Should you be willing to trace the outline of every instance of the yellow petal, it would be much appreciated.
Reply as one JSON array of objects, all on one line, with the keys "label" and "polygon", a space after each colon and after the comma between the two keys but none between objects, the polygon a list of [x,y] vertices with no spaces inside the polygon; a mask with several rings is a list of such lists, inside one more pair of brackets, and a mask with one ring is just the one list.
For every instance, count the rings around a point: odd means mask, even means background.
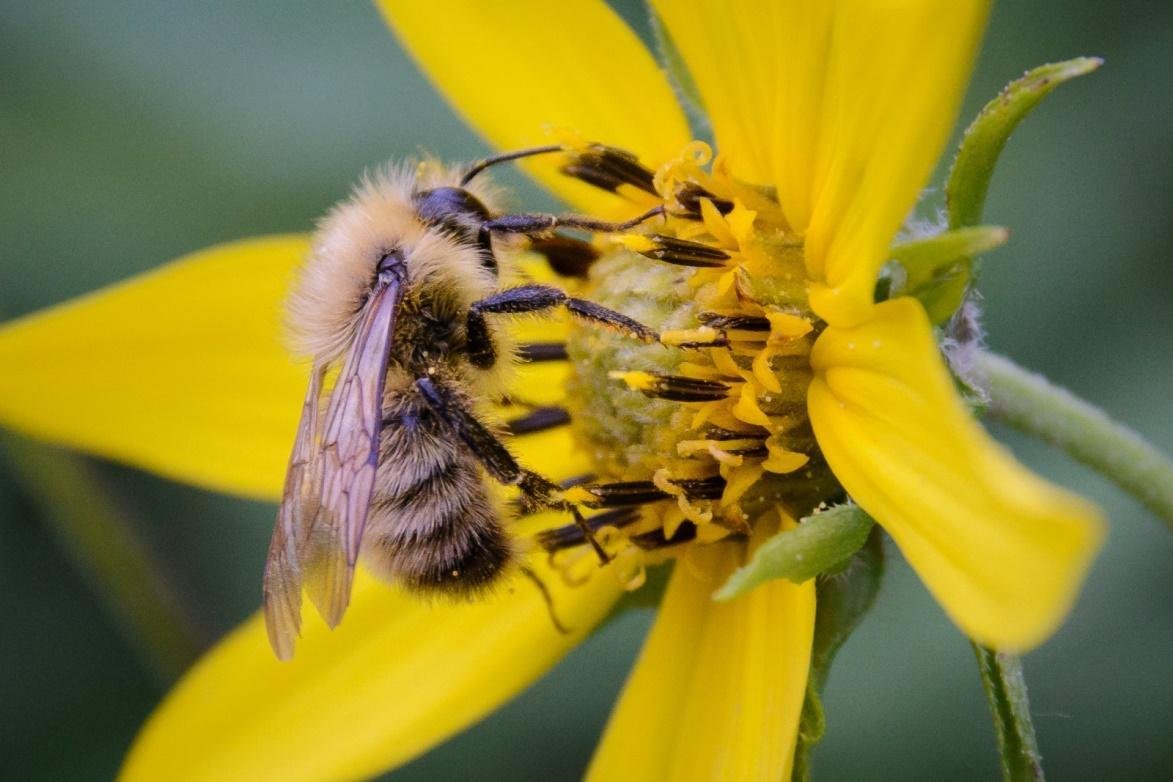
[{"label": "yellow petal", "polygon": [[823,0],[800,0],[782,3],[769,0],[652,0],[652,4],[687,63],[711,120],[719,153],[729,162],[733,175],[753,183],[777,185],[780,202],[791,225],[800,231],[806,227],[811,211],[813,167],[833,14],[844,4]]},{"label": "yellow petal", "polygon": [[[825,83],[821,102],[813,171],[807,186],[811,195],[811,215],[806,238],[806,257],[809,275],[818,283],[811,289],[813,310],[833,325],[847,326],[864,320],[871,309],[876,276],[887,257],[887,248],[931,172],[956,117],[988,11],[986,0],[891,0],[887,2],[835,2]],[[781,162],[774,178],[780,182],[793,175]]]},{"label": "yellow petal", "polygon": [[767,0],[652,0],[686,61],[712,122],[718,148],[737,177],[761,184],[774,184],[785,215],[795,231],[807,233],[807,268],[817,283],[811,300],[816,312],[832,323],[848,325],[867,316],[876,274],[885,259],[885,249],[925,183],[956,115],[987,11],[986,0],[941,3],[936,0],[798,0],[781,4]]},{"label": "yellow petal", "polygon": [[[0,373],[0,424],[30,435],[148,469],[171,478],[238,495],[271,500],[279,498],[309,369],[291,360],[283,342],[284,299],[294,271],[308,250],[308,237],[290,235],[252,239],[205,249],[141,276],[0,326],[0,362],[10,370]],[[523,401],[550,406],[563,400],[568,366],[564,361],[520,365],[514,387]],[[515,319],[511,325],[514,341],[560,341],[566,336],[563,314],[544,319]],[[556,451],[563,460],[576,459],[569,442]],[[549,452],[533,462],[550,469]],[[506,415],[525,412],[514,407]]]},{"label": "yellow petal", "polygon": [[0,424],[48,440],[88,451],[206,487],[259,498],[278,498],[309,370],[292,362],[282,344],[282,304],[293,270],[309,248],[306,236],[273,236],[223,245],[193,254],[150,273],[0,327]]},{"label": "yellow petal", "polygon": [[269,647],[262,617],[254,616],[204,657],[171,692],[136,739],[122,771],[121,780],[308,780],[367,778],[405,762],[487,714],[534,681],[582,639],[606,614],[622,590],[610,572],[596,572],[588,584],[570,590],[556,575],[534,563],[552,595],[557,616],[571,633],[557,631],[535,586],[520,577],[503,586],[494,598],[450,605],[411,598],[360,573],[349,610],[338,630],[330,631],[316,617],[307,621],[295,658],[289,663],[278,663]]},{"label": "yellow petal", "polygon": [[592,780],[789,780],[800,714],[805,694],[814,622],[815,600],[814,581],[799,585],[775,580],[729,603],[713,603],[711,596],[738,563],[736,546],[717,544],[692,549],[676,566],[658,617],[603,736],[587,776]]},{"label": "yellow petal", "polygon": [[[601,0],[566,0],[554,3],[537,0],[520,0],[505,6],[468,0],[382,0],[377,4],[405,46],[461,115],[499,150],[511,150],[551,143],[547,127],[567,127],[587,139],[630,150],[653,167],[675,156],[690,139],[687,122],[663,73],[633,31]],[[596,214],[632,213],[631,203],[557,173],[558,156],[545,156],[523,164],[538,180],[575,207]]]},{"label": "yellow petal", "polygon": [[963,631],[984,645],[1021,652],[1043,642],[1067,614],[1103,534],[1097,509],[1029,472],[979,427],[958,396],[936,346],[925,311],[914,299],[902,298],[876,305],[874,319],[854,328],[828,328],[817,341],[811,358],[816,373],[808,395],[810,417],[820,446],[834,472],[853,499],[885,527],[934,596]]}]

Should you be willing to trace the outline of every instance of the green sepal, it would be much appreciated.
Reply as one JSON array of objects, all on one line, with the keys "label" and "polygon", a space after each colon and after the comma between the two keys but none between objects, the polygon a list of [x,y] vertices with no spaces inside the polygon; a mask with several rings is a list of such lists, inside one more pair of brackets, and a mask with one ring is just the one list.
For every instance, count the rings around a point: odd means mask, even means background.
[{"label": "green sepal", "polygon": [[913,296],[921,301],[933,323],[941,323],[950,317],[960,302],[969,279],[971,258],[1000,246],[1010,237],[1008,229],[998,226],[973,226],[943,232],[934,236],[898,244],[891,248],[891,257],[900,263],[906,274],[902,294]]},{"label": "green sepal", "polygon": [[906,273],[906,293],[925,287],[944,270],[958,262],[1003,245],[1009,237],[1009,229],[998,226],[973,226],[946,231],[939,234],[894,245],[890,250],[892,258],[901,263]]},{"label": "green sepal", "polygon": [[1096,70],[1103,62],[1101,58],[1081,57],[1066,61],[1037,67],[1011,83],[995,98],[984,107],[965,133],[949,175],[945,190],[949,228],[977,225],[981,218],[990,181],[997,160],[1006,142],[1021,120],[1053,89],[1061,83]]},{"label": "green sepal", "polygon": [[842,566],[865,542],[874,522],[862,509],[854,505],[841,505],[807,517],[795,528],[777,534],[759,546],[748,563],[734,572],[726,582],[714,595],[715,600],[729,600],[750,590],[768,580],[783,578],[799,583]]},{"label": "green sepal", "polygon": [[994,722],[1004,781],[1009,782],[1042,782],[1044,775],[1033,726],[1021,662],[1019,658],[973,644],[983,686]]},{"label": "green sepal", "polygon": [[825,717],[821,696],[834,656],[872,606],[881,584],[884,568],[883,534],[878,526],[873,526],[864,546],[849,560],[846,567],[838,573],[821,577],[817,583],[817,608],[807,692],[800,721],[793,766],[792,779],[801,782],[811,779],[811,752],[825,734]]}]

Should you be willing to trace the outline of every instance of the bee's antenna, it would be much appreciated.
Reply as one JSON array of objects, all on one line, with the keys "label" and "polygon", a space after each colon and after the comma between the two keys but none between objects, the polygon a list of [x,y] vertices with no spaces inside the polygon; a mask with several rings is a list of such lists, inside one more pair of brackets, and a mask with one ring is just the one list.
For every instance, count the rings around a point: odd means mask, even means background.
[{"label": "bee's antenna", "polygon": [[460,187],[467,185],[473,178],[486,169],[497,164],[537,155],[563,151],[564,147],[560,145],[548,145],[548,146],[529,148],[499,155],[482,160],[472,165],[460,180]]}]

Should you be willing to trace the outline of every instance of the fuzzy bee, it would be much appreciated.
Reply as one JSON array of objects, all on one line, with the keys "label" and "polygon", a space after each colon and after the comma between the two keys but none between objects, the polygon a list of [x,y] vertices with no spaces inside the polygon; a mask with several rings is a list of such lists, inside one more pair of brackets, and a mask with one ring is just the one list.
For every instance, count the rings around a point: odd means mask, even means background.
[{"label": "fuzzy bee", "polygon": [[511,277],[513,256],[505,235],[547,236],[558,226],[595,231],[626,230],[660,212],[656,209],[626,223],[614,224],[577,216],[499,213],[493,191],[473,180],[489,164],[558,149],[551,147],[504,155],[461,170],[430,166],[390,168],[363,181],[350,199],[335,207],[321,222],[287,308],[297,349],[314,360],[265,569],[264,606],[270,642],[280,659],[290,658],[299,629],[303,587],[329,626],[337,625],[347,607],[358,556],[375,574],[420,592],[474,595],[496,579],[515,558],[515,547],[485,480],[519,486],[523,507],[571,511],[586,540],[595,541],[577,510],[560,499],[558,486],[520,465],[483,419],[483,408],[503,395],[515,365],[514,349],[491,320],[497,314],[536,312],[563,305],[576,317],[652,342],[658,335],[640,323],[547,285],[529,284],[502,288],[498,279]]}]

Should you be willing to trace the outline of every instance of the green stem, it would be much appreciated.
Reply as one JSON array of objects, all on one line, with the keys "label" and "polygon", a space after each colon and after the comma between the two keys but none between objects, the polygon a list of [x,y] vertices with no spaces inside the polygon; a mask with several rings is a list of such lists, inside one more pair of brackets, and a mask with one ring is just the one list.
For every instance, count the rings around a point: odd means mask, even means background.
[{"label": "green stem", "polygon": [[1014,656],[1001,653],[973,644],[983,686],[992,714],[1000,752],[1003,777],[1007,782],[1040,782],[1045,778],[1030,715],[1029,702],[1020,659]]},{"label": "green stem", "polygon": [[988,412],[995,417],[1061,448],[1073,457],[1110,479],[1149,508],[1173,528],[1173,461],[1126,426],[1112,420],[1097,408],[1004,357],[989,352],[978,355],[978,368],[988,379],[990,398]]},{"label": "green stem", "polygon": [[126,638],[163,682],[171,682],[194,660],[202,645],[175,591],[161,567],[134,532],[127,509],[113,499],[84,458],[7,434],[0,441],[14,472],[62,549],[108,608]]}]

